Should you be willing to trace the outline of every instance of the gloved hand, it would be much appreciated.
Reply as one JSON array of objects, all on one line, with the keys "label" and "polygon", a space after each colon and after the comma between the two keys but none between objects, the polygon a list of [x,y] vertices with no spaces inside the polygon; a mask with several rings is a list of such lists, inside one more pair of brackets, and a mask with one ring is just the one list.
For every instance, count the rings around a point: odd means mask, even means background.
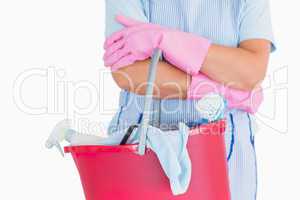
[{"label": "gloved hand", "polygon": [[263,95],[262,90],[260,87],[251,91],[244,91],[236,89],[229,88],[229,87],[216,82],[210,79],[202,73],[196,74],[198,75],[193,75],[191,81],[190,85],[188,89],[187,96],[188,99],[201,99],[206,95],[210,93],[216,93],[222,95],[227,101],[227,107],[230,109],[239,109],[251,113],[256,113],[263,99]]},{"label": "gloved hand", "polygon": [[189,74],[196,74],[199,72],[208,52],[211,42],[207,39],[193,34],[180,31],[173,29],[162,27],[162,26],[150,23],[143,23],[120,15],[115,18],[119,22],[126,27],[120,31],[113,34],[106,41],[104,45],[105,52],[104,59],[105,65],[111,67],[112,71],[114,71],[122,67],[132,64],[137,61],[144,60],[151,57],[155,48],[159,48],[163,51],[163,55],[166,60],[175,66]]}]

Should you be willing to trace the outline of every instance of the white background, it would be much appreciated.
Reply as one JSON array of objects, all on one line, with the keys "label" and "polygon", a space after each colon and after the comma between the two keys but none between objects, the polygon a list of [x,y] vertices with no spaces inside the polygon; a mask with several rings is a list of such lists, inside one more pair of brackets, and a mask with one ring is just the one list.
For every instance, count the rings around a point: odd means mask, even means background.
[{"label": "white background", "polygon": [[[69,155],[64,159],[54,150],[45,150],[44,143],[49,133],[56,122],[68,116],[84,124],[88,118],[91,124],[108,121],[117,105],[117,88],[110,77],[105,72],[104,79],[100,77],[104,68],[101,61],[104,26],[104,1],[54,0],[8,0],[0,2],[0,31],[1,109],[0,170],[0,199],[10,200],[29,199],[47,200],[60,199],[80,200],[84,199],[79,179],[74,165]],[[277,41],[278,51],[272,55],[267,79],[264,85],[266,89],[266,101],[257,116],[259,129],[256,139],[259,169],[259,187],[258,200],[265,200],[300,199],[299,183],[300,177],[300,167],[299,156],[300,138],[298,117],[299,113],[299,74],[300,56],[298,47],[300,34],[299,25],[300,13],[295,0],[277,1],[271,1],[274,29]],[[69,89],[69,93],[54,95],[51,88],[47,87],[47,80],[54,80],[45,75],[50,75],[53,71],[60,76],[56,78],[55,86],[62,84]],[[74,113],[78,107],[87,107],[82,114]],[[85,86],[90,88],[91,93],[87,93]],[[41,75],[28,76],[34,72]],[[62,102],[66,102],[65,108]],[[96,88],[91,87],[92,83]]]}]

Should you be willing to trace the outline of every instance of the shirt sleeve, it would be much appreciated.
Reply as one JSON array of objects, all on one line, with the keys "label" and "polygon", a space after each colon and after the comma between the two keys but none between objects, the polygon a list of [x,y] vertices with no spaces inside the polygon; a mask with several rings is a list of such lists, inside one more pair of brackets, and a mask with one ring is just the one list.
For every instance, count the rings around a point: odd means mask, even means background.
[{"label": "shirt sleeve", "polygon": [[269,0],[244,0],[244,4],[241,11],[240,16],[240,21],[239,26],[240,30],[240,42],[251,39],[265,39],[271,42],[271,52],[275,51],[276,47],[273,32],[271,18]]},{"label": "shirt sleeve", "polygon": [[144,11],[143,4],[140,0],[105,0],[105,7],[106,5],[105,12],[105,34],[106,38],[110,36],[113,33],[122,29],[124,27],[117,22],[115,20],[116,15],[121,14],[125,16],[130,17],[137,20],[145,22],[148,22],[147,18]]}]

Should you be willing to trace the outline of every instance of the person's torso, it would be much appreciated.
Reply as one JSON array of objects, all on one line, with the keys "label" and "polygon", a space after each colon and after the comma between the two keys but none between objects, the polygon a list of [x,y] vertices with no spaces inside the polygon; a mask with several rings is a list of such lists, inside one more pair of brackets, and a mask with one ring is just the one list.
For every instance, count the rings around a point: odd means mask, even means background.
[{"label": "person's torso", "polygon": [[178,29],[196,34],[209,38],[216,44],[235,47],[239,44],[239,27],[240,21],[239,17],[242,7],[242,0],[142,0],[144,7],[144,11],[150,22]]},{"label": "person's torso", "polygon": [[[240,21],[239,17],[243,4],[242,6],[244,0],[141,0],[143,4],[145,14],[150,22],[192,33],[206,37],[213,41],[213,43],[227,46],[236,47],[239,43],[239,27]],[[171,106],[179,104],[187,107],[195,102],[188,100],[175,99],[171,100],[166,99],[161,102],[166,106]],[[191,113],[194,107],[192,105],[191,110],[185,109],[180,113],[186,113],[185,118]],[[131,98],[134,100],[138,99],[138,95],[130,94]],[[126,90],[122,92],[128,93]]]}]

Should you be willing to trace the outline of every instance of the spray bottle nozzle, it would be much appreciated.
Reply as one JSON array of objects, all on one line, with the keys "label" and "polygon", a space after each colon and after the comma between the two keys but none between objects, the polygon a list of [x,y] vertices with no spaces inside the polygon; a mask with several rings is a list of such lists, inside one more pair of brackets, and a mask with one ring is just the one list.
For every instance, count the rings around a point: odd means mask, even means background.
[{"label": "spray bottle nozzle", "polygon": [[51,149],[54,145],[63,157],[64,157],[64,152],[60,144],[58,143],[60,142],[55,141],[47,140],[45,144],[46,148]]},{"label": "spray bottle nozzle", "polygon": [[55,146],[63,157],[64,157],[64,152],[60,144],[60,142],[64,141],[66,139],[68,131],[70,128],[71,121],[67,119],[65,119],[57,124],[54,128],[45,144],[46,148],[50,149]]}]

